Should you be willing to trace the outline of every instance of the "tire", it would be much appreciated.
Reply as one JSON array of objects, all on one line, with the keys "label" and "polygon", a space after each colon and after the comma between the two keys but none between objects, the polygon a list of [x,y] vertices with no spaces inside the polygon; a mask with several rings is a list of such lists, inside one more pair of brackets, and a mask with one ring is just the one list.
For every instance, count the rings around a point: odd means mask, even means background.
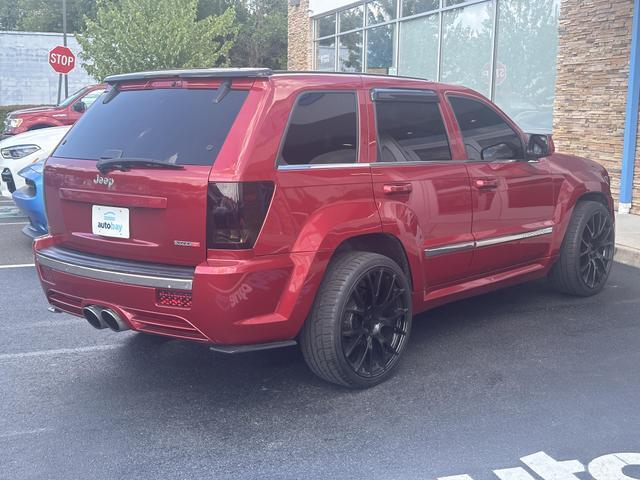
[{"label": "tire", "polygon": [[330,382],[351,388],[368,388],[387,380],[396,370],[409,338],[412,318],[410,284],[401,268],[389,258],[378,254],[362,252],[351,252],[341,255],[330,263],[310,313],[302,329],[299,339],[304,358],[311,370],[319,377]]},{"label": "tire", "polygon": [[585,201],[577,204],[572,215],[561,249],[559,257],[549,273],[549,277],[552,285],[556,290],[562,293],[575,296],[586,297],[595,295],[602,291],[608,279],[613,261],[613,257],[615,246],[615,234],[612,216],[606,207],[600,203],[592,201]]}]

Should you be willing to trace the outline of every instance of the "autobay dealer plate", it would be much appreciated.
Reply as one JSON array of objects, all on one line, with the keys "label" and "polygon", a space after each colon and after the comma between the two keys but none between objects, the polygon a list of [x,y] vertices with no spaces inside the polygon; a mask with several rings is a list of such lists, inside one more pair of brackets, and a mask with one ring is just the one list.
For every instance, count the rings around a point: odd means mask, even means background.
[{"label": "autobay dealer plate", "polygon": [[120,238],[130,238],[129,227],[129,209],[125,208],[119,208],[107,206],[92,205],[92,233],[97,235]]}]

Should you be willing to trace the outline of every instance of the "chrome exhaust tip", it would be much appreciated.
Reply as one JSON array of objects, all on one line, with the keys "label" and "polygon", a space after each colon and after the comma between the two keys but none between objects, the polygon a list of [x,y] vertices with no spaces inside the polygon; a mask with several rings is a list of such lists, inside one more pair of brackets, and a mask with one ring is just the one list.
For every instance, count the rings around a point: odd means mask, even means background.
[{"label": "chrome exhaust tip", "polygon": [[101,318],[102,322],[114,332],[120,332],[131,329],[128,325],[117,313],[110,309],[101,309]]},{"label": "chrome exhaust tip", "polygon": [[102,319],[101,314],[103,310],[102,308],[94,305],[90,305],[83,308],[82,310],[84,317],[91,326],[97,329],[104,329],[108,326]]}]

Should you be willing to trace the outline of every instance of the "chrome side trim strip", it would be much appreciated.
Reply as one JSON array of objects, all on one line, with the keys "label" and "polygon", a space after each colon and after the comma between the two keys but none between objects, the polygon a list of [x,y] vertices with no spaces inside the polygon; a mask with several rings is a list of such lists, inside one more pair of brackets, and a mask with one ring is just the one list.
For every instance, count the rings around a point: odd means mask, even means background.
[{"label": "chrome side trim strip", "polygon": [[470,250],[475,248],[475,242],[467,242],[426,249],[425,252],[426,256],[430,258],[453,253],[457,253],[463,251]]},{"label": "chrome side trim strip", "polygon": [[68,274],[99,280],[132,285],[159,288],[187,290],[192,290],[193,279],[181,279],[165,277],[159,277],[128,273],[112,271],[88,267],[53,259],[38,253],[36,255],[37,263]]},{"label": "chrome side trim strip", "polygon": [[476,241],[476,248],[480,248],[490,246],[516,241],[524,239],[532,238],[551,234],[553,231],[553,227],[546,228],[533,231],[523,232],[523,233],[505,236],[486,239],[484,240]]},{"label": "chrome side trim strip", "polygon": [[290,165],[278,165],[277,170],[287,171],[296,170],[305,170],[328,169],[353,168],[362,167],[369,167],[372,165],[368,163],[355,163],[339,164],[312,164]]},{"label": "chrome side trim strip", "polygon": [[456,253],[473,249],[502,244],[525,239],[548,235],[553,233],[553,226],[533,231],[529,231],[517,234],[491,238],[473,242],[467,242],[442,246],[438,247],[425,249],[425,255],[430,258],[448,254]]}]

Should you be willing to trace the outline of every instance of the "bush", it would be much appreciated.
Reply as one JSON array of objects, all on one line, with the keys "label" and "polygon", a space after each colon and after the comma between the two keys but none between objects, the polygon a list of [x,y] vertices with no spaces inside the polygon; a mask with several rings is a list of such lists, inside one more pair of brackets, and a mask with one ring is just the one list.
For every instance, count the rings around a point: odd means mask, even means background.
[{"label": "bush", "polygon": [[36,105],[10,105],[6,106],[0,106],[0,133],[4,128],[4,121],[6,117],[10,112],[21,109],[34,107]]}]

